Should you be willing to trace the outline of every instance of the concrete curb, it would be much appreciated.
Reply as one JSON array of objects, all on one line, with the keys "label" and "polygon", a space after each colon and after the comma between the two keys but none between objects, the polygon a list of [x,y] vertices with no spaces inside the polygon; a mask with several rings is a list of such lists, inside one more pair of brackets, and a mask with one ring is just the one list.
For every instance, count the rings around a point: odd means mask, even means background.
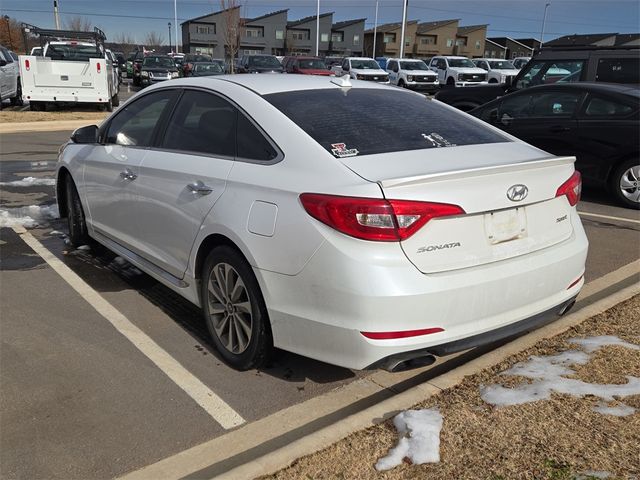
[{"label": "concrete curb", "polygon": [[214,478],[228,480],[252,479],[258,476],[270,474],[288,466],[297,459],[314,453],[325,448],[355,432],[369,427],[393,416],[401,410],[407,409],[444,389],[455,386],[465,378],[497,364],[508,357],[533,346],[541,340],[556,336],[592,317],[640,293],[640,284],[636,283],[553,323],[483,355],[451,371],[348,417],[343,420],[315,432],[271,453],[235,468]]},{"label": "concrete curb", "polygon": [[0,124],[0,134],[33,132],[64,131],[72,131],[81,127],[93,124],[99,125],[104,119],[99,119],[94,118],[90,119],[80,119],[56,121],[38,121],[28,122],[6,123]]}]

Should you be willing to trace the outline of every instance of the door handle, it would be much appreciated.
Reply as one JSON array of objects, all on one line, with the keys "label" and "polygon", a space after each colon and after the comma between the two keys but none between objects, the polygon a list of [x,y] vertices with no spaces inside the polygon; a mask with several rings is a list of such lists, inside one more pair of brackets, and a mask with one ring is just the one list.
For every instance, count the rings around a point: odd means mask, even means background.
[{"label": "door handle", "polygon": [[210,194],[213,190],[213,188],[209,186],[198,180],[196,182],[188,184],[187,187],[193,194],[206,195]]},{"label": "door handle", "polygon": [[136,179],[137,177],[138,176],[129,169],[127,168],[122,172],[120,173],[120,177],[124,180],[129,180],[131,181]]},{"label": "door handle", "polygon": [[549,131],[556,133],[570,131],[570,127],[558,125],[557,125],[549,127]]}]

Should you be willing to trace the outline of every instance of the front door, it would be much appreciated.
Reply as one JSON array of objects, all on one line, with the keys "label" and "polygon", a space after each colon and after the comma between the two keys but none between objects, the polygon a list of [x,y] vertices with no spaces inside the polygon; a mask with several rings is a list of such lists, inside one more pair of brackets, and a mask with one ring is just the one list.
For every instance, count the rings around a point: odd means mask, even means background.
[{"label": "front door", "polygon": [[140,243],[137,218],[135,213],[138,197],[138,188],[139,168],[152,143],[157,126],[163,114],[178,94],[172,90],[164,90],[145,95],[120,110],[111,120],[102,134],[102,144],[93,146],[84,163],[83,175],[84,195],[87,200],[89,227],[138,254]]}]

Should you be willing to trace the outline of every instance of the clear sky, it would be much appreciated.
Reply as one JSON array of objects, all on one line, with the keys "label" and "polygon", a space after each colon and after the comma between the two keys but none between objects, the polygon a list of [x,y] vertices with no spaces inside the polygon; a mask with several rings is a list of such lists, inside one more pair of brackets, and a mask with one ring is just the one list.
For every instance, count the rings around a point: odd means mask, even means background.
[{"label": "clear sky", "polygon": [[[640,0],[409,0],[409,19],[428,21],[459,18],[462,25],[489,24],[488,36],[539,37],[545,3],[550,2],[545,32],[545,40],[572,33],[640,33]],[[58,0],[62,22],[67,18],[78,15],[84,16],[104,31],[109,40],[122,31],[134,35],[137,42],[141,42],[147,32],[155,31],[168,40],[168,22],[173,23],[174,0]],[[37,26],[53,28],[53,0],[0,0],[0,13]],[[255,17],[271,11],[288,8],[290,20],[316,14],[316,0],[240,0],[244,17]],[[373,28],[376,0],[320,0],[321,12],[334,12],[334,21],[367,17],[366,28]],[[220,0],[177,0],[178,23],[220,9]],[[379,0],[378,24],[399,21],[402,15],[402,0]]]}]

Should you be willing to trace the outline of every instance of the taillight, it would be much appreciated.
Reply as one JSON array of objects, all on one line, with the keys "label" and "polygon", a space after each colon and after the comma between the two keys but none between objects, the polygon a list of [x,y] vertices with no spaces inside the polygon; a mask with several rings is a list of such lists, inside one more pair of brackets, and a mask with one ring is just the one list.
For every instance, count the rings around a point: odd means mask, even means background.
[{"label": "taillight", "polygon": [[101,71],[101,64],[98,62],[96,65],[97,69],[97,73],[100,73]]},{"label": "taillight", "polygon": [[417,330],[396,331],[388,332],[359,332],[367,338],[377,340],[385,340],[405,338],[426,335],[443,332],[445,330],[439,327],[430,328]]},{"label": "taillight", "polygon": [[26,59],[25,62],[25,67],[28,72],[30,69],[30,60]]},{"label": "taillight", "polygon": [[364,240],[393,242],[405,240],[410,237],[430,220],[434,218],[461,214],[465,213],[463,209],[455,205],[427,202],[350,197],[305,193],[300,196],[301,202],[306,211],[313,217],[331,227],[347,235]]},{"label": "taillight", "polygon": [[575,206],[578,202],[580,200],[582,187],[581,175],[579,171],[576,170],[570,178],[561,185],[558,189],[556,193],[556,197],[566,195],[570,205]]}]

